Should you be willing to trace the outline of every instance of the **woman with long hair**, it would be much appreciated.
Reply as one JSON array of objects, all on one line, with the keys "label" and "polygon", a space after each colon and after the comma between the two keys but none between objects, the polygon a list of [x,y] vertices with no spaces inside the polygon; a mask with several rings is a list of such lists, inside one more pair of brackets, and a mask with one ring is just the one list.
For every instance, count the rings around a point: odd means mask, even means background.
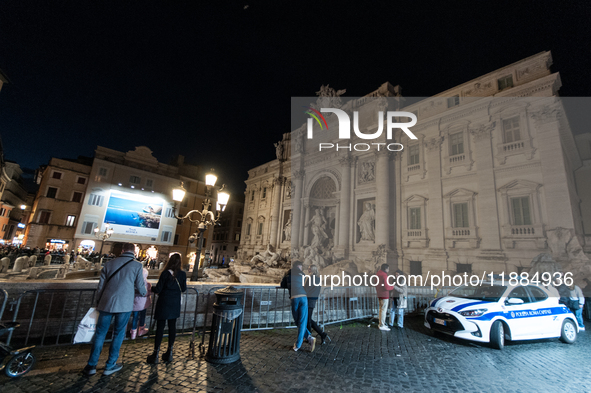
[{"label": "woman with long hair", "polygon": [[[330,337],[322,330],[312,318],[313,312],[317,301],[321,291],[321,280],[318,269],[316,265],[309,265],[308,271],[311,280],[310,285],[306,288],[308,301],[308,315],[307,328],[309,332],[312,332],[312,329],[315,330],[321,339],[321,345],[325,343],[325,340],[331,341]],[[310,341],[310,338],[307,339]]]},{"label": "woman with long hair", "polygon": [[186,273],[181,268],[182,263],[180,254],[173,254],[169,259],[160,276],[156,287],[152,287],[152,292],[158,294],[154,317],[157,322],[157,326],[154,347],[154,352],[147,357],[147,362],[151,364],[160,363],[158,358],[160,346],[163,337],[166,321],[168,321],[168,331],[169,335],[167,351],[162,355],[162,360],[170,363],[173,359],[173,347],[176,336],[176,320],[180,317],[181,303],[181,293],[186,291]]}]

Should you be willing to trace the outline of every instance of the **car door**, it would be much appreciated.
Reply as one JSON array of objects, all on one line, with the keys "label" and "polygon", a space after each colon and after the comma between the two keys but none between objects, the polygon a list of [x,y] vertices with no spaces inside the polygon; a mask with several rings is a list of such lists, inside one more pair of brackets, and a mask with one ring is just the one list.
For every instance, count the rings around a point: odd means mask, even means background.
[{"label": "car door", "polygon": [[530,285],[526,287],[529,290],[532,301],[531,303],[532,323],[539,337],[547,337],[556,336],[560,331],[560,322],[556,314],[553,315],[552,310],[552,305],[548,297],[547,293],[537,286]]},{"label": "car door", "polygon": [[[525,286],[517,286],[510,292],[505,301],[505,306],[508,312],[507,318],[507,322],[511,331],[512,339],[523,339],[531,336],[537,334],[532,326],[530,317],[531,301],[529,293]],[[511,299],[520,299],[524,302],[520,304],[512,304],[508,301]]]}]

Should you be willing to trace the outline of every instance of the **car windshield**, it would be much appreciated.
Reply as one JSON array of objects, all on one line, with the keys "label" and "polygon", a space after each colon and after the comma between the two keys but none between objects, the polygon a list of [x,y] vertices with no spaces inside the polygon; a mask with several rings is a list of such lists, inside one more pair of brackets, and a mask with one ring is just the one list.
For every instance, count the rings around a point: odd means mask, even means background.
[{"label": "car windshield", "polygon": [[460,298],[464,298],[478,300],[492,302],[498,302],[507,288],[506,286],[494,285],[484,283],[479,286],[462,286],[457,288],[448,294],[448,296],[452,296]]}]

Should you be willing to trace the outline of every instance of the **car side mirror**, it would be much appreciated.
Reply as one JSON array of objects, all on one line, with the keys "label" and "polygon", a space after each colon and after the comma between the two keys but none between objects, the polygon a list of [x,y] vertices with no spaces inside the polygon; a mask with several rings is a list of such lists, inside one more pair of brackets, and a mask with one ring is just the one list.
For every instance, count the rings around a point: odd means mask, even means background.
[{"label": "car side mirror", "polygon": [[525,302],[522,299],[518,298],[509,298],[508,300],[507,298],[507,303],[510,304],[515,305],[519,304],[523,304]]}]

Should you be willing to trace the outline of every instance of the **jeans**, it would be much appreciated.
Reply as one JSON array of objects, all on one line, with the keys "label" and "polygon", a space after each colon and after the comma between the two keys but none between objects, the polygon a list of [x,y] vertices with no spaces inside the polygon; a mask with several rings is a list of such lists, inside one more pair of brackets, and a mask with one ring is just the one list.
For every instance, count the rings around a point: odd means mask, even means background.
[{"label": "jeans", "polygon": [[109,350],[109,356],[106,365],[107,370],[114,367],[119,356],[119,352],[125,335],[125,330],[131,314],[131,312],[113,313],[98,311],[100,312],[90,356],[88,361],[88,365],[96,367],[102,350],[105,339],[113,317],[115,318],[113,337]]},{"label": "jeans", "polygon": [[141,327],[145,326],[145,322],[146,312],[148,310],[143,310],[141,311],[133,311],[132,328],[134,330],[138,329],[138,322]]},{"label": "jeans", "polygon": [[575,312],[575,314],[579,327],[585,328],[582,316],[582,313],[583,309],[579,307]]},{"label": "jeans", "polygon": [[383,327],[386,326],[386,317],[388,306],[388,300],[390,299],[379,299],[379,327]]},{"label": "jeans", "polygon": [[307,330],[311,333],[314,329],[320,337],[323,337],[325,334],[322,330],[312,318],[314,309],[313,307],[308,307],[308,309]]},{"label": "jeans", "polygon": [[[397,326],[401,328],[403,327],[404,315],[404,313],[405,309],[401,308],[392,308],[391,311],[390,320],[390,324],[388,325],[393,326],[394,324],[396,318],[397,320]],[[394,317],[397,316],[397,318]]]},{"label": "jeans", "polygon": [[303,342],[304,337],[308,337],[311,333],[307,330],[308,309],[307,304],[307,297],[303,296],[305,297],[300,297],[291,299],[291,303],[292,315],[296,324],[298,328],[298,334],[296,344],[296,348],[300,348]]}]

